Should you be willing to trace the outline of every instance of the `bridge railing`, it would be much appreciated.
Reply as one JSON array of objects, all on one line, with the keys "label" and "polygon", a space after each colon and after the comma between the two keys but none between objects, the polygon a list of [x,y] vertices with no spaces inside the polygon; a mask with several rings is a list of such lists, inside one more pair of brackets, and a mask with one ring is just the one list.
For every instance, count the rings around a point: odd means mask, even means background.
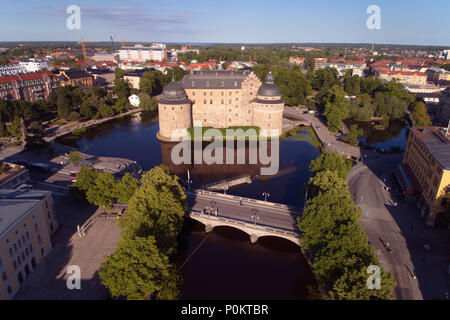
[{"label": "bridge railing", "polygon": [[[199,195],[210,195],[219,197],[227,199],[231,199],[240,200],[244,201],[251,202],[267,206],[271,206],[273,207],[286,209],[291,211],[296,212],[301,215],[303,214],[303,209],[299,207],[283,204],[273,202],[254,199],[240,196],[223,194],[218,192],[211,191],[202,189],[193,189],[193,192],[190,192],[191,194],[193,193]],[[189,193],[187,190],[186,193]]]},{"label": "bridge railing", "polygon": [[196,210],[192,210],[186,215],[190,216],[193,215],[210,220],[221,221],[239,225],[249,228],[258,230],[267,231],[273,232],[290,236],[296,237],[300,237],[301,233],[299,230],[294,231],[280,227],[276,227],[274,226],[257,223],[256,224],[242,219],[223,216],[218,216],[212,215]]}]

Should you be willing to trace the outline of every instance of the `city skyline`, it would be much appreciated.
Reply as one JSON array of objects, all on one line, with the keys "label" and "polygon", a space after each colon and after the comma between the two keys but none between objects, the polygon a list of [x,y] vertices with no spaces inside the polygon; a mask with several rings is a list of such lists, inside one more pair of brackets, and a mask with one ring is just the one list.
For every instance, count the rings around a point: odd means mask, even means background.
[{"label": "city skyline", "polygon": [[[188,3],[174,0],[145,2],[140,0],[128,1],[126,5],[117,0],[108,1],[100,0],[93,3],[84,0],[74,1],[59,1],[57,5],[48,0],[44,0],[39,3],[28,1],[7,1],[3,7],[4,17],[0,23],[0,27],[9,31],[0,41],[78,41],[81,37],[87,40],[108,41],[111,34],[117,41],[124,39],[134,42],[241,43],[374,43],[409,45],[450,46],[450,34],[438,30],[449,30],[450,23],[445,15],[450,9],[449,1],[439,0],[432,7],[417,0],[411,1],[407,5],[382,1],[365,0],[356,3],[346,0],[338,4],[320,0],[313,3],[305,1],[281,1],[275,2],[250,0],[243,3],[234,0],[228,1],[226,6],[220,3],[212,3],[202,0],[195,0]],[[369,15],[366,11],[369,5],[379,5],[381,12],[381,29],[369,30],[365,24]],[[66,21],[69,16],[65,10],[71,5],[78,5],[81,10],[81,29],[70,30],[66,26]],[[28,25],[15,23],[19,19],[34,22],[35,26],[30,29]]]}]

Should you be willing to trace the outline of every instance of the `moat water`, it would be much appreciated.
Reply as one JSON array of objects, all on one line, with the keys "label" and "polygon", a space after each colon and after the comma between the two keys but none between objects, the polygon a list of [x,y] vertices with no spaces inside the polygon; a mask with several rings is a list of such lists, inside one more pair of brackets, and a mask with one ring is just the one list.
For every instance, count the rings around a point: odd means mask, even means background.
[{"label": "moat water", "polygon": [[[286,240],[273,237],[260,238],[256,244],[251,244],[248,235],[236,229],[225,227],[216,228],[208,235],[201,224],[187,218],[181,237],[178,259],[180,265],[196,250],[190,259],[183,266],[182,299],[304,299],[307,294],[307,286],[313,283],[313,275],[298,246]],[[185,180],[188,168],[195,187],[206,183],[247,174],[252,176],[253,183],[231,188],[228,193],[259,199],[263,199],[262,192],[268,192],[270,201],[300,206],[304,206],[302,191],[310,175],[308,168],[309,162],[320,155],[320,151],[312,145],[312,138],[307,130],[300,131],[295,137],[290,137],[280,142],[279,155],[280,170],[277,175],[262,178],[258,178],[260,165],[206,165],[176,166],[171,161],[170,154],[173,144],[163,143],[157,140],[158,122],[154,114],[144,113],[140,119],[126,118],[115,120],[90,129],[78,136],[69,136],[59,139],[59,143],[76,144],[82,152],[97,155],[128,158],[139,162],[145,171],[162,163],[166,164],[173,173]]]}]

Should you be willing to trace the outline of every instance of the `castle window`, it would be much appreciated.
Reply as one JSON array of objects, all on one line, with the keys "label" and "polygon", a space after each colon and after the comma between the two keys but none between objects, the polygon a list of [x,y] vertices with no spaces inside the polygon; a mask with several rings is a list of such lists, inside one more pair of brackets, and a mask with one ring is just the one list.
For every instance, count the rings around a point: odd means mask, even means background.
[{"label": "castle window", "polygon": [[221,95],[224,96],[224,92],[221,92]]},{"label": "castle window", "polygon": [[205,98],[203,101],[204,104],[207,104],[207,100]]},{"label": "castle window", "polygon": [[213,104],[213,100],[210,100],[210,104]]}]

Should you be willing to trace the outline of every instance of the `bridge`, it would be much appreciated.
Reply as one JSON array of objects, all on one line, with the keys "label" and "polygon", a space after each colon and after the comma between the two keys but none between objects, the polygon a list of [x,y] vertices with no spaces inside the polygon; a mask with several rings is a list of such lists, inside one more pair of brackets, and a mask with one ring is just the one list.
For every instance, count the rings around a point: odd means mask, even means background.
[{"label": "bridge", "polygon": [[282,238],[286,239],[298,245],[301,234],[297,227],[297,218],[303,214],[302,208],[237,196],[224,194],[200,189],[197,189],[192,192],[186,192],[189,208],[185,215],[201,223],[205,226],[205,231],[210,232],[214,227],[226,226],[238,229],[248,234],[252,243],[255,243],[261,237],[270,236]]},{"label": "bridge", "polygon": [[330,132],[325,124],[323,124],[315,114],[304,113],[300,110],[292,107],[285,107],[283,113],[284,116],[306,122],[312,127],[324,148],[325,151],[337,151],[341,155],[351,159],[355,161],[359,161],[361,157],[361,153],[359,148],[345,143],[339,140]]}]

